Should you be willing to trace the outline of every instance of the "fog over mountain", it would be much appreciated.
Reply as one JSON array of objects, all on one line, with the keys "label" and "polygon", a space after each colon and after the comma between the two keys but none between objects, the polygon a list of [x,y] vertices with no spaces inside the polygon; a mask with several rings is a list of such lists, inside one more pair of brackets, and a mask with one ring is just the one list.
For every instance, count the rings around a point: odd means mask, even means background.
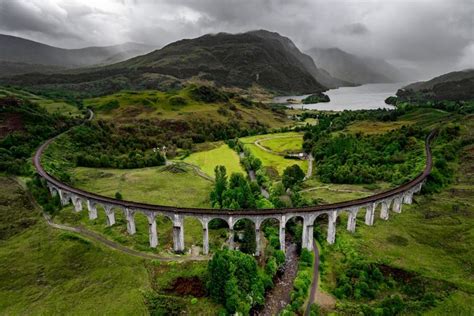
[{"label": "fog over mountain", "polygon": [[365,1],[347,0],[326,1],[322,0],[276,1],[230,0],[157,0],[103,0],[99,1],[85,0],[0,0],[0,33],[18,36],[63,48],[80,48],[90,46],[104,46],[132,42],[142,43],[160,48],[169,43],[184,38],[193,38],[209,33],[228,32],[235,33],[258,29],[265,29],[277,32],[292,39],[303,52],[315,47],[336,47],[356,55],[383,59],[397,67],[416,69],[424,79],[446,72],[474,67],[474,2],[470,0],[416,0],[412,1],[380,0]]}]

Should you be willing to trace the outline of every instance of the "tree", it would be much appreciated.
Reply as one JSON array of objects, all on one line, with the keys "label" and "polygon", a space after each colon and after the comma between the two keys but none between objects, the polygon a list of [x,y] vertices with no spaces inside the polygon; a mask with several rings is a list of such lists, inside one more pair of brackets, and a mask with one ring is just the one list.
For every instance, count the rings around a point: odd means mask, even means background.
[{"label": "tree", "polygon": [[116,192],[115,195],[115,199],[122,200],[123,198],[122,194],[120,192]]},{"label": "tree", "polygon": [[229,313],[233,314],[237,312],[247,315],[252,306],[264,304],[264,288],[257,266],[256,260],[251,256],[238,251],[225,249],[217,252],[215,254],[208,264],[208,271],[209,279],[207,285],[211,298],[224,305]]},{"label": "tree", "polygon": [[222,208],[223,204],[223,195],[227,188],[227,181],[226,168],[220,165],[215,167],[215,184],[214,189],[211,193],[210,197],[212,206],[216,208]]},{"label": "tree", "polygon": [[302,170],[298,165],[295,164],[285,169],[283,174],[282,181],[283,184],[286,189],[294,187],[296,185],[300,184],[303,180],[305,176],[304,172]]}]

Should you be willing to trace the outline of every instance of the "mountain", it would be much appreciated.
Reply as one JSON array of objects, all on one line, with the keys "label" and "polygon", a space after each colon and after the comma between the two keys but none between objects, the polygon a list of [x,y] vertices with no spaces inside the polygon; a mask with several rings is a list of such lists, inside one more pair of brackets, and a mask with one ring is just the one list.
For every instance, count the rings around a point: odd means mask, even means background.
[{"label": "mountain", "polygon": [[[153,50],[148,46],[136,43],[127,43],[120,45],[101,47],[89,47],[78,49],[68,49],[58,48],[22,38],[13,36],[0,34],[0,62],[4,63],[5,68],[0,68],[10,71],[1,73],[4,76],[35,71],[41,69],[73,68],[118,62]],[[30,71],[25,65],[34,65]]]},{"label": "mountain", "polygon": [[365,57],[360,57],[346,52],[338,48],[329,48],[325,49],[319,48],[312,48],[307,52],[314,60],[316,64],[329,72],[334,77],[355,84],[378,83],[398,82],[402,79],[402,75],[399,70],[384,60],[380,59]]},{"label": "mountain", "polygon": [[454,101],[467,100],[474,100],[474,69],[467,69],[467,70],[452,72],[439,76],[427,81],[418,82],[408,85],[397,91],[397,97],[402,100],[418,99],[439,100],[450,100]]},{"label": "mountain", "polygon": [[[278,93],[301,94],[326,90],[325,86],[316,80],[312,73],[317,70],[309,56],[302,54],[289,39],[278,34],[265,31],[254,31],[245,33],[234,34],[222,33],[205,35],[194,39],[181,40],[170,44],[157,51],[109,66],[109,68],[142,68],[183,79],[195,77],[213,81],[219,84],[246,88],[256,84]],[[306,64],[310,64],[314,69],[309,68]]]},{"label": "mountain", "polygon": [[328,88],[336,88],[342,86],[348,86],[353,84],[346,81],[338,79],[333,77],[324,69],[318,68],[315,63],[313,59],[309,55],[302,53],[292,41],[287,37],[282,36],[276,32],[272,32],[265,30],[257,30],[246,33],[258,36],[266,40],[275,41],[279,42],[288,53],[292,55],[298,60],[305,70],[309,72],[317,81]]}]

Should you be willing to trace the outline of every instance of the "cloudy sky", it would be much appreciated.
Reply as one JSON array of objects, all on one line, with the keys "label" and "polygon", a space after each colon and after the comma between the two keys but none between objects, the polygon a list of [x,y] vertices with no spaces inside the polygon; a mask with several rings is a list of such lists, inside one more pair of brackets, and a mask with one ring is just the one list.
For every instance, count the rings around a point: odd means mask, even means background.
[{"label": "cloudy sky", "polygon": [[94,45],[108,45],[131,41],[153,45],[157,48],[179,39],[196,37],[207,33],[226,32],[240,32],[255,29],[268,29],[290,37],[303,51],[312,47],[337,47],[356,54],[387,59],[398,66],[417,68],[426,76],[439,74],[450,70],[474,67],[474,0],[250,0],[28,0],[0,0],[0,33],[19,36],[57,46],[68,48],[75,48]]}]

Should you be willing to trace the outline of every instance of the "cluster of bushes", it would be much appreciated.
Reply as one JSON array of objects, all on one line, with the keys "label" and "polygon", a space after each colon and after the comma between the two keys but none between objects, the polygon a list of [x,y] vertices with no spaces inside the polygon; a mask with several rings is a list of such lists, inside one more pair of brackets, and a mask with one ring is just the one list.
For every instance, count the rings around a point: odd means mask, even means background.
[{"label": "cluster of bushes", "polygon": [[51,196],[48,189],[41,178],[36,174],[31,180],[27,182],[27,186],[32,195],[35,199],[42,207],[44,212],[52,215],[57,213],[61,208],[60,200],[59,195]]},{"label": "cluster of bushes", "polygon": [[227,102],[230,98],[224,93],[218,89],[214,87],[210,86],[206,86],[202,85],[204,86],[197,86],[191,87],[190,91],[189,92],[190,95],[194,100],[208,103]]},{"label": "cluster of bushes", "polygon": [[208,264],[208,271],[209,279],[207,285],[210,297],[217,302],[222,304],[230,314],[240,313],[244,315],[248,315],[252,307],[258,306],[264,304],[264,296],[265,290],[259,271],[256,260],[251,256],[238,251],[225,249],[216,252]]},{"label": "cluster of bushes", "polygon": [[42,142],[66,130],[71,126],[79,122],[62,116],[57,114],[50,114],[45,110],[37,105],[26,100],[9,97],[0,98],[0,114],[5,120],[10,121],[11,129],[4,128],[6,136],[0,139],[0,171],[10,174],[23,175],[30,175],[32,171],[30,160],[32,154]]},{"label": "cluster of bushes", "polygon": [[341,134],[334,137],[322,137],[315,142],[312,152],[318,166],[317,172],[322,182],[369,184],[381,180],[398,184],[402,183],[412,178],[422,171],[424,166],[424,146],[419,145],[418,140],[422,141],[426,135],[422,130],[412,127],[402,127],[402,128],[383,134],[372,136],[367,136],[347,134]]},{"label": "cluster of bushes", "polygon": [[291,293],[291,300],[290,302],[281,313],[282,316],[305,313],[302,308],[309,294],[311,285],[312,284],[313,274],[314,254],[306,249],[302,249],[301,254],[299,260],[298,268],[298,272],[296,277],[293,283],[293,289]]},{"label": "cluster of bushes", "polygon": [[263,306],[265,298],[265,292],[274,286],[273,280],[277,274],[282,268],[285,262],[285,256],[283,252],[270,247],[266,252],[266,262],[263,268],[259,267],[255,258],[240,251],[226,249],[216,252],[208,264],[208,279],[207,286],[210,297],[217,302],[222,304],[229,314],[239,313],[247,316],[252,308],[258,308]]},{"label": "cluster of bushes", "polygon": [[420,108],[433,108],[438,109],[449,112],[461,114],[470,114],[474,113],[474,100],[435,100],[427,97],[422,93],[414,93],[408,97],[397,97],[393,96],[386,99],[386,103],[396,106],[399,111],[409,111],[413,109]]},{"label": "cluster of bushes", "polygon": [[340,299],[349,298],[357,300],[366,299],[374,299],[378,290],[384,287],[393,287],[393,281],[386,280],[378,267],[375,264],[359,261],[353,263],[346,269],[344,273],[339,274],[337,278],[337,284],[333,294]]},{"label": "cluster of bushes", "polygon": [[215,171],[215,183],[213,191],[210,194],[210,198],[212,207],[217,208],[237,209],[246,208],[256,208],[256,202],[260,197],[260,191],[258,186],[255,182],[250,182],[240,173],[232,173],[229,179],[227,179],[226,168],[223,166],[216,166]]},{"label": "cluster of bushes", "polygon": [[453,181],[455,171],[450,164],[456,161],[462,148],[463,147],[469,144],[469,140],[460,138],[461,133],[461,129],[459,125],[450,125],[440,128],[432,146],[432,152],[434,164],[431,172],[425,184],[422,189],[424,193],[433,193],[438,192]]},{"label": "cluster of bushes", "polygon": [[330,102],[330,97],[325,94],[321,92],[318,92],[320,93],[310,95],[302,100],[302,103],[305,104],[311,104],[323,102]]}]

